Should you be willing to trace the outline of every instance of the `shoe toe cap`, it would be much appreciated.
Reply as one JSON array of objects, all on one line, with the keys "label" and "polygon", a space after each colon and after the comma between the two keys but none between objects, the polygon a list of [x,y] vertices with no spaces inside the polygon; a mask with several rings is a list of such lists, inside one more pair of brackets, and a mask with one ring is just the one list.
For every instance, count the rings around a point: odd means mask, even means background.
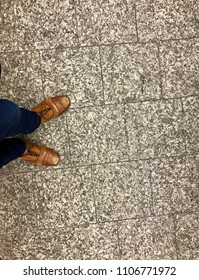
[{"label": "shoe toe cap", "polygon": [[55,152],[51,150],[50,154],[48,153],[46,164],[47,165],[52,166],[57,165],[60,161],[60,156]]},{"label": "shoe toe cap", "polygon": [[58,107],[59,107],[61,111],[65,111],[70,105],[70,99],[66,96],[58,96],[60,97],[55,97],[56,102]]}]

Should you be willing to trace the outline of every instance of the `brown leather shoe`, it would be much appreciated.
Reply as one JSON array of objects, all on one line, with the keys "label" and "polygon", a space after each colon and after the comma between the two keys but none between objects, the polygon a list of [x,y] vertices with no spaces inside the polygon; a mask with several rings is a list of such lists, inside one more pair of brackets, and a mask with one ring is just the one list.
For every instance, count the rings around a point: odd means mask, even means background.
[{"label": "brown leather shoe", "polygon": [[60,160],[60,158],[58,154],[56,152],[49,148],[40,146],[34,144],[28,143],[26,143],[26,150],[22,156],[20,158],[33,164],[33,165],[46,166],[53,166],[58,164]]},{"label": "brown leather shoe", "polygon": [[41,118],[41,124],[42,124],[50,120],[51,119],[56,117],[60,115],[65,111],[67,110],[70,105],[70,101],[68,97],[64,96],[55,96],[57,97],[53,97],[46,99],[31,110],[32,111],[38,113]]}]

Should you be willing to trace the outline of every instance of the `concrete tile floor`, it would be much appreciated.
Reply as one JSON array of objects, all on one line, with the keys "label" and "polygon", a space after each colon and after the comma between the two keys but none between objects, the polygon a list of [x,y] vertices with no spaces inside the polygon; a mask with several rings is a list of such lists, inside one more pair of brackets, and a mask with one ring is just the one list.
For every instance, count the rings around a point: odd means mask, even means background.
[{"label": "concrete tile floor", "polygon": [[2,65],[2,77],[0,81],[0,97],[10,99],[25,107],[30,108],[45,97],[66,94],[71,98],[72,105],[69,111],[58,119],[46,124],[31,135],[21,137],[56,149],[61,155],[62,162],[55,168],[34,167],[18,160],[2,168],[0,174],[0,259],[199,259],[199,104],[198,100],[199,88],[199,1],[143,0],[86,0],[35,0],[3,0],[0,4],[0,61]]}]

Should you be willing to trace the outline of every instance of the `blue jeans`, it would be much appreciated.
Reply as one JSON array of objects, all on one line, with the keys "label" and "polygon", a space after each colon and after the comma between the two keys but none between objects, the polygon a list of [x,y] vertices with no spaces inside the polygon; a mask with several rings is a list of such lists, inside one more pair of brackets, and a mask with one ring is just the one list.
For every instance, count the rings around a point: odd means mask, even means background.
[{"label": "blue jeans", "polygon": [[11,161],[16,159],[21,156],[22,156],[26,149],[26,146],[23,140],[17,138],[13,138],[5,139],[5,138],[17,135],[18,134],[26,134],[34,132],[35,129],[39,127],[41,120],[40,116],[36,113],[23,108],[19,108],[16,104],[8,100],[4,99],[0,99],[0,168],[5,165]]}]

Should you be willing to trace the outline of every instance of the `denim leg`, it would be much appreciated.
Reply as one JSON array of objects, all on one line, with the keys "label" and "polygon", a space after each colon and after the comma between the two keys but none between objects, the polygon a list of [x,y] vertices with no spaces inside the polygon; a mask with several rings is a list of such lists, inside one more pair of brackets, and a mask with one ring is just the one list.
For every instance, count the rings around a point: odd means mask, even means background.
[{"label": "denim leg", "polygon": [[11,161],[16,159],[21,156],[22,156],[26,149],[26,146],[24,142],[20,139],[14,138],[10,138],[12,139],[7,139],[0,141],[0,168],[5,165]]},{"label": "denim leg", "polygon": [[40,126],[41,120],[40,116],[36,113],[23,108],[19,108],[21,113],[21,116],[20,121],[16,130],[18,133],[16,134],[28,134],[33,132]]},{"label": "denim leg", "polygon": [[26,109],[20,108],[14,103],[8,100],[2,99],[0,99],[0,140],[4,139],[7,137],[13,136],[19,134],[26,134],[31,133],[37,128],[38,128],[41,122],[41,119],[39,115]]},{"label": "denim leg", "polygon": [[35,129],[39,127],[41,120],[40,116],[36,113],[30,111],[23,108],[19,108],[16,104],[8,100],[0,99],[0,169],[4,165],[15,159],[19,157],[24,153],[26,148],[25,144],[22,140],[18,139],[5,139],[5,138],[19,134],[23,134],[32,133]]}]

